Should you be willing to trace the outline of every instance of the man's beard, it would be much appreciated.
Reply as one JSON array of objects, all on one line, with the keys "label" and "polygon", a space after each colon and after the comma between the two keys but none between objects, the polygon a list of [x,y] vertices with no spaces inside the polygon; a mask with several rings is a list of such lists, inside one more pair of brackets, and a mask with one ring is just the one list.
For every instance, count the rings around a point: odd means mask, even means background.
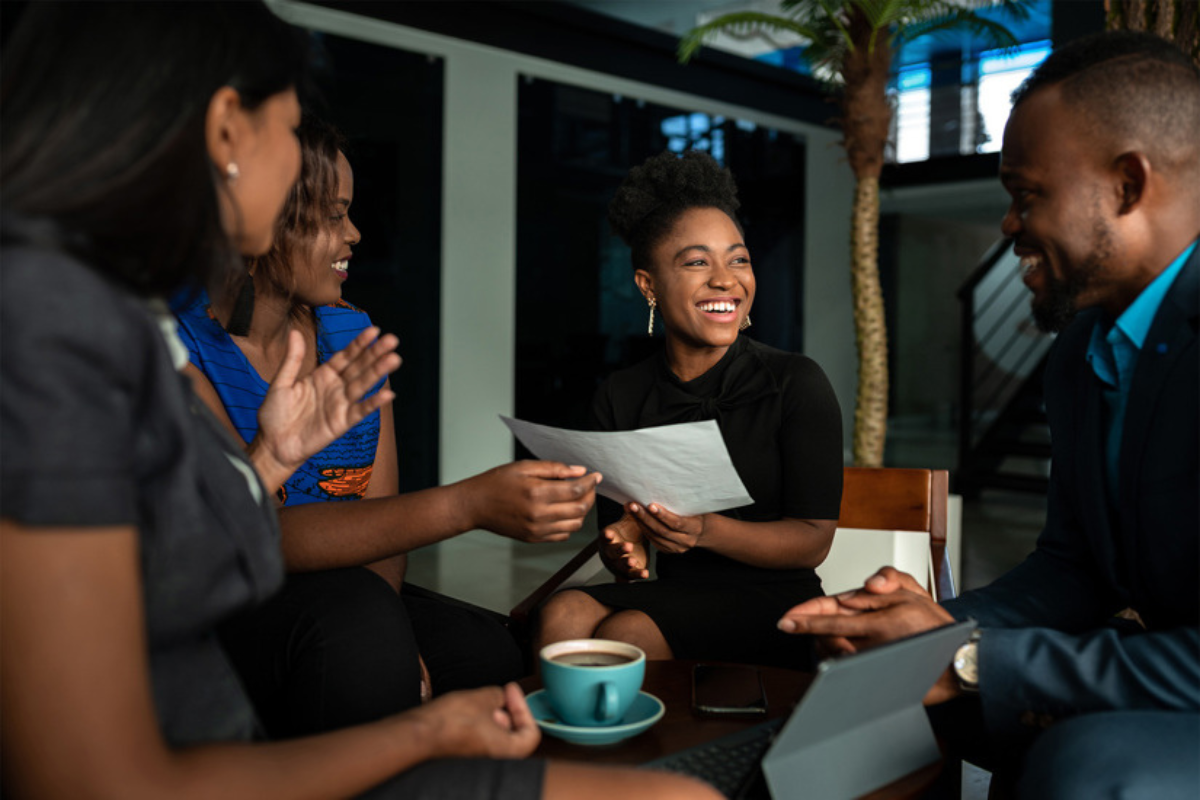
[{"label": "man's beard", "polygon": [[1112,253],[1112,233],[1103,218],[1097,215],[1092,223],[1095,240],[1093,249],[1084,262],[1070,272],[1066,280],[1059,280],[1048,268],[1045,275],[1046,291],[1044,298],[1034,298],[1031,308],[1036,326],[1043,332],[1058,332],[1064,330],[1073,320],[1078,310],[1077,297],[1091,285],[1094,278],[1102,272]]}]

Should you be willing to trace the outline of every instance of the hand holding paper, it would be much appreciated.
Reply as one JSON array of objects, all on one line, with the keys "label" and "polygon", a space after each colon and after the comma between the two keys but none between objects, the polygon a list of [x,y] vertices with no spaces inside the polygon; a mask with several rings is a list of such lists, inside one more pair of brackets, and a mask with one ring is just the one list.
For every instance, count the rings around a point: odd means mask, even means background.
[{"label": "hand holding paper", "polygon": [[711,420],[618,432],[582,432],[550,427],[501,416],[502,420],[522,443],[540,459],[580,465],[604,475],[604,481],[597,488],[597,492],[619,503],[658,504],[679,515],[689,516],[744,506],[753,502],[732,463],[716,422]]}]

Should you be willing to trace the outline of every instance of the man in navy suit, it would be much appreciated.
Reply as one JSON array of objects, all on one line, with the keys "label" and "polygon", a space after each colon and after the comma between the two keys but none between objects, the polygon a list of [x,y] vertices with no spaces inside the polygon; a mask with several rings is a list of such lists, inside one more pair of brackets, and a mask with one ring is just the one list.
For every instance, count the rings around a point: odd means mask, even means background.
[{"label": "man in navy suit", "polygon": [[1081,39],[1053,53],[1016,93],[1002,148],[1001,180],[1013,201],[1001,225],[1021,259],[1036,321],[1045,329],[1061,331],[1047,366],[1045,397],[1054,448],[1047,520],[1034,553],[995,583],[939,606],[907,575],[885,568],[857,592],[809,601],[789,611],[779,624],[784,631],[818,634],[830,650],[853,650],[969,617],[981,626],[926,698],[927,705],[955,701],[931,712],[944,742],[953,747],[972,733],[981,733],[991,762],[1023,797],[1200,798],[1200,358],[1197,341],[1200,265],[1200,71],[1174,46],[1147,34],[1119,33]]}]

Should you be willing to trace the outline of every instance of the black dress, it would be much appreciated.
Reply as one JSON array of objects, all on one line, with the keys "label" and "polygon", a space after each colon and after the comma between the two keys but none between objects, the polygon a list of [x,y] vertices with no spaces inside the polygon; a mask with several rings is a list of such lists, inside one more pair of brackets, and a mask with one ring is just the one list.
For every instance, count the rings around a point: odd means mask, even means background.
[{"label": "black dress", "polygon": [[[827,378],[815,361],[739,337],[713,369],[687,383],[672,374],[663,352],[611,376],[599,390],[592,406],[596,430],[615,431],[710,419],[717,421],[734,466],[755,502],[722,514],[745,521],[774,521],[782,518],[835,519],[839,516],[842,482],[842,440],[840,407]],[[583,588],[600,603],[617,608],[641,610],[654,620],[677,658],[726,660],[805,667],[812,656],[807,638],[783,634],[774,627],[779,617],[793,605],[823,593],[813,569],[772,569],[756,567],[698,548],[682,554],[655,553],[657,580]],[[600,500],[600,526],[611,524],[622,514],[618,503]]]}]

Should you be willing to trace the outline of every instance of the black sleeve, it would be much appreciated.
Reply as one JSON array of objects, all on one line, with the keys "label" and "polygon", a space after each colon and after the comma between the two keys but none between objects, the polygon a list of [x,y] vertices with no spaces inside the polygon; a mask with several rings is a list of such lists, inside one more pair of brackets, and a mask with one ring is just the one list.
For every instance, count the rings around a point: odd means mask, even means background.
[{"label": "black sleeve", "polygon": [[794,356],[789,361],[783,380],[783,402],[781,426],[779,435],[782,452],[782,514],[786,517],[808,519],[837,519],[840,512],[843,470],[841,410],[829,380],[816,362],[804,356]]},{"label": "black sleeve", "polygon": [[[612,431],[616,429],[612,397],[612,379],[604,382],[595,393],[591,407],[590,420],[590,428],[595,431]],[[620,519],[623,513],[622,506],[609,498],[597,495],[596,503],[598,526],[600,530]]]}]

